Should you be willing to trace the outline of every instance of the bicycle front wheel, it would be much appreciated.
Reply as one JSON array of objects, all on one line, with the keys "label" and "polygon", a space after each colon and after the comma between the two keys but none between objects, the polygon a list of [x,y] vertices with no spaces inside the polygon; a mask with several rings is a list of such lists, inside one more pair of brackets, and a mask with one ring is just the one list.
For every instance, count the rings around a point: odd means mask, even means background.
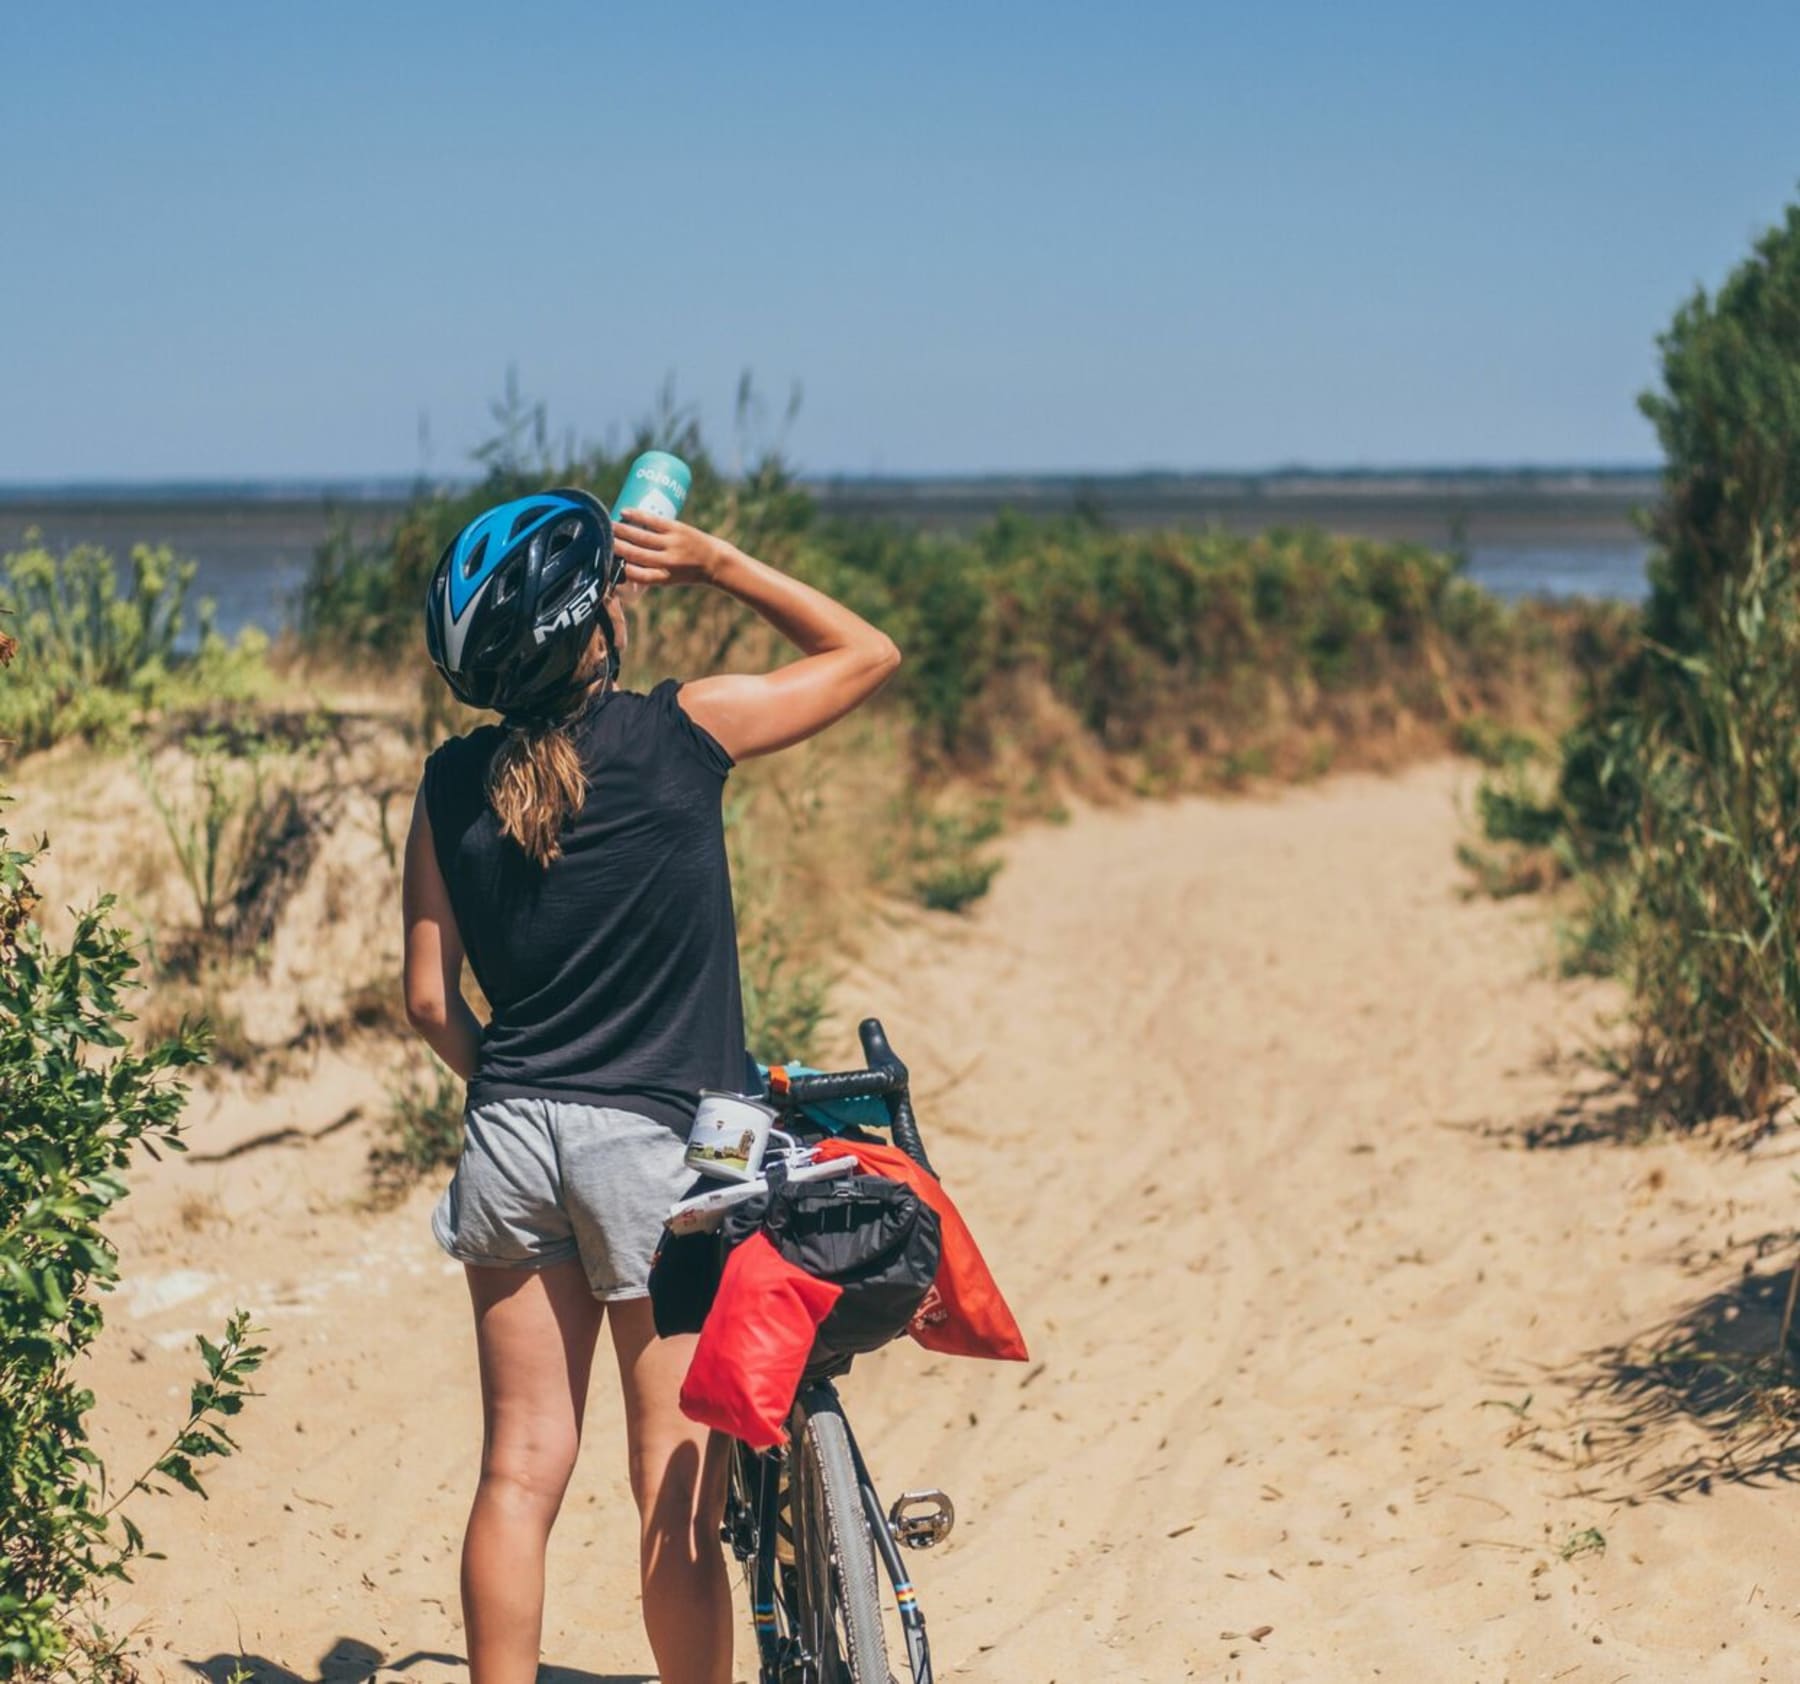
[{"label": "bicycle front wheel", "polygon": [[846,1424],[834,1401],[819,1400],[806,1415],[795,1448],[794,1524],[802,1643],[816,1663],[821,1684],[892,1684],[877,1583],[875,1554]]}]

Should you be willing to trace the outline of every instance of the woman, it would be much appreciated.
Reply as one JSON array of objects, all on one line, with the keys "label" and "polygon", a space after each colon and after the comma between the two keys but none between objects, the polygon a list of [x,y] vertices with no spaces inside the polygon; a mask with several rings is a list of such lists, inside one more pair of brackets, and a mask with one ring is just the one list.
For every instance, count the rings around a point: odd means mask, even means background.
[{"label": "woman", "polygon": [[[692,1182],[681,1161],[697,1090],[743,1086],[744,1038],[720,795],[733,763],[805,740],[871,696],[899,664],[894,643],[841,605],[696,528],[634,510],[615,528],[595,498],[559,490],[492,509],[463,530],[441,559],[426,601],[431,658],[460,699],[504,715],[431,755],[415,805],[405,860],[405,989],[411,1024],[469,1086],[463,1153],[432,1223],[441,1246],[464,1263],[474,1310],[484,1415],[483,1459],[463,1549],[462,1594],[473,1684],[531,1684],[538,1669],[546,1542],[576,1456],[596,1336],[607,1323],[623,1392],[632,1491],[638,1508],[644,1620],[663,1684],[724,1684],[730,1676],[732,1614],[718,1535],[723,1496],[723,1454],[676,1406],[693,1340],[655,1338],[647,1292],[648,1266],[667,1208]],[[801,652],[775,672],[664,683],[645,696],[613,688],[627,627],[616,590],[623,579],[640,587],[712,586],[752,608]],[[459,990],[465,953],[493,1012],[484,1028]]]}]

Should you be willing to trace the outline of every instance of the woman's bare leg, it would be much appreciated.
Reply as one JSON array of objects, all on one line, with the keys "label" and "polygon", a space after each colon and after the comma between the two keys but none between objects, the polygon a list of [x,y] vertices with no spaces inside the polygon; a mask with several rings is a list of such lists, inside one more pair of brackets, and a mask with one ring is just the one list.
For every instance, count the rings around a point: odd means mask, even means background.
[{"label": "woman's bare leg", "polygon": [[612,1337],[621,1375],[626,1416],[631,1483],[641,1519],[641,1572],[645,1623],[662,1684],[729,1684],[732,1643],[730,1589],[719,1536],[726,1478],[725,1443],[679,1413],[678,1393],[696,1342],[692,1336],[657,1340],[648,1299],[635,1299],[609,1305]]},{"label": "woman's bare leg", "polygon": [[472,1684],[533,1684],[539,1666],[546,1543],[574,1464],[602,1307],[592,1296],[579,1263],[572,1261],[533,1272],[473,1267],[466,1269],[475,1314],[484,1414],[484,1439],[480,1479],[465,1535],[462,1563],[462,1596]]}]

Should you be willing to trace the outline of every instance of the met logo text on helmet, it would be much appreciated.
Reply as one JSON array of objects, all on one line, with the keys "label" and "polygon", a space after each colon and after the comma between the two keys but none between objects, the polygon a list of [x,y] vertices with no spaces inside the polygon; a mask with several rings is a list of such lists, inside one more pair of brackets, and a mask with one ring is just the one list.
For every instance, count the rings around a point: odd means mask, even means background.
[{"label": "met logo text on helmet", "polygon": [[555,615],[532,626],[535,644],[542,646],[556,633],[583,623],[592,617],[601,599],[600,583],[595,581],[584,588],[560,608]]}]

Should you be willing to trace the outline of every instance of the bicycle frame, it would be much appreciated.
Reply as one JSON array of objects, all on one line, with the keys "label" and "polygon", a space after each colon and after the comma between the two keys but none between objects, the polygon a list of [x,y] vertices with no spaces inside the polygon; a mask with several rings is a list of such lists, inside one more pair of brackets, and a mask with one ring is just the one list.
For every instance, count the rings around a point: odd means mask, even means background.
[{"label": "bicycle frame", "polygon": [[[782,1488],[795,1489],[786,1463],[799,1443],[806,1415],[827,1401],[843,1415],[834,1383],[823,1379],[803,1384],[790,1421],[789,1445],[778,1451],[757,1451],[737,1441],[732,1446],[735,1469],[728,1489],[724,1538],[749,1572],[753,1620],[758,1647],[760,1684],[819,1684],[816,1658],[802,1653],[798,1617],[798,1574],[794,1565],[782,1563],[777,1556]],[[864,1511],[899,1614],[912,1684],[934,1684],[924,1617],[899,1547],[853,1431],[848,1434]]]}]

